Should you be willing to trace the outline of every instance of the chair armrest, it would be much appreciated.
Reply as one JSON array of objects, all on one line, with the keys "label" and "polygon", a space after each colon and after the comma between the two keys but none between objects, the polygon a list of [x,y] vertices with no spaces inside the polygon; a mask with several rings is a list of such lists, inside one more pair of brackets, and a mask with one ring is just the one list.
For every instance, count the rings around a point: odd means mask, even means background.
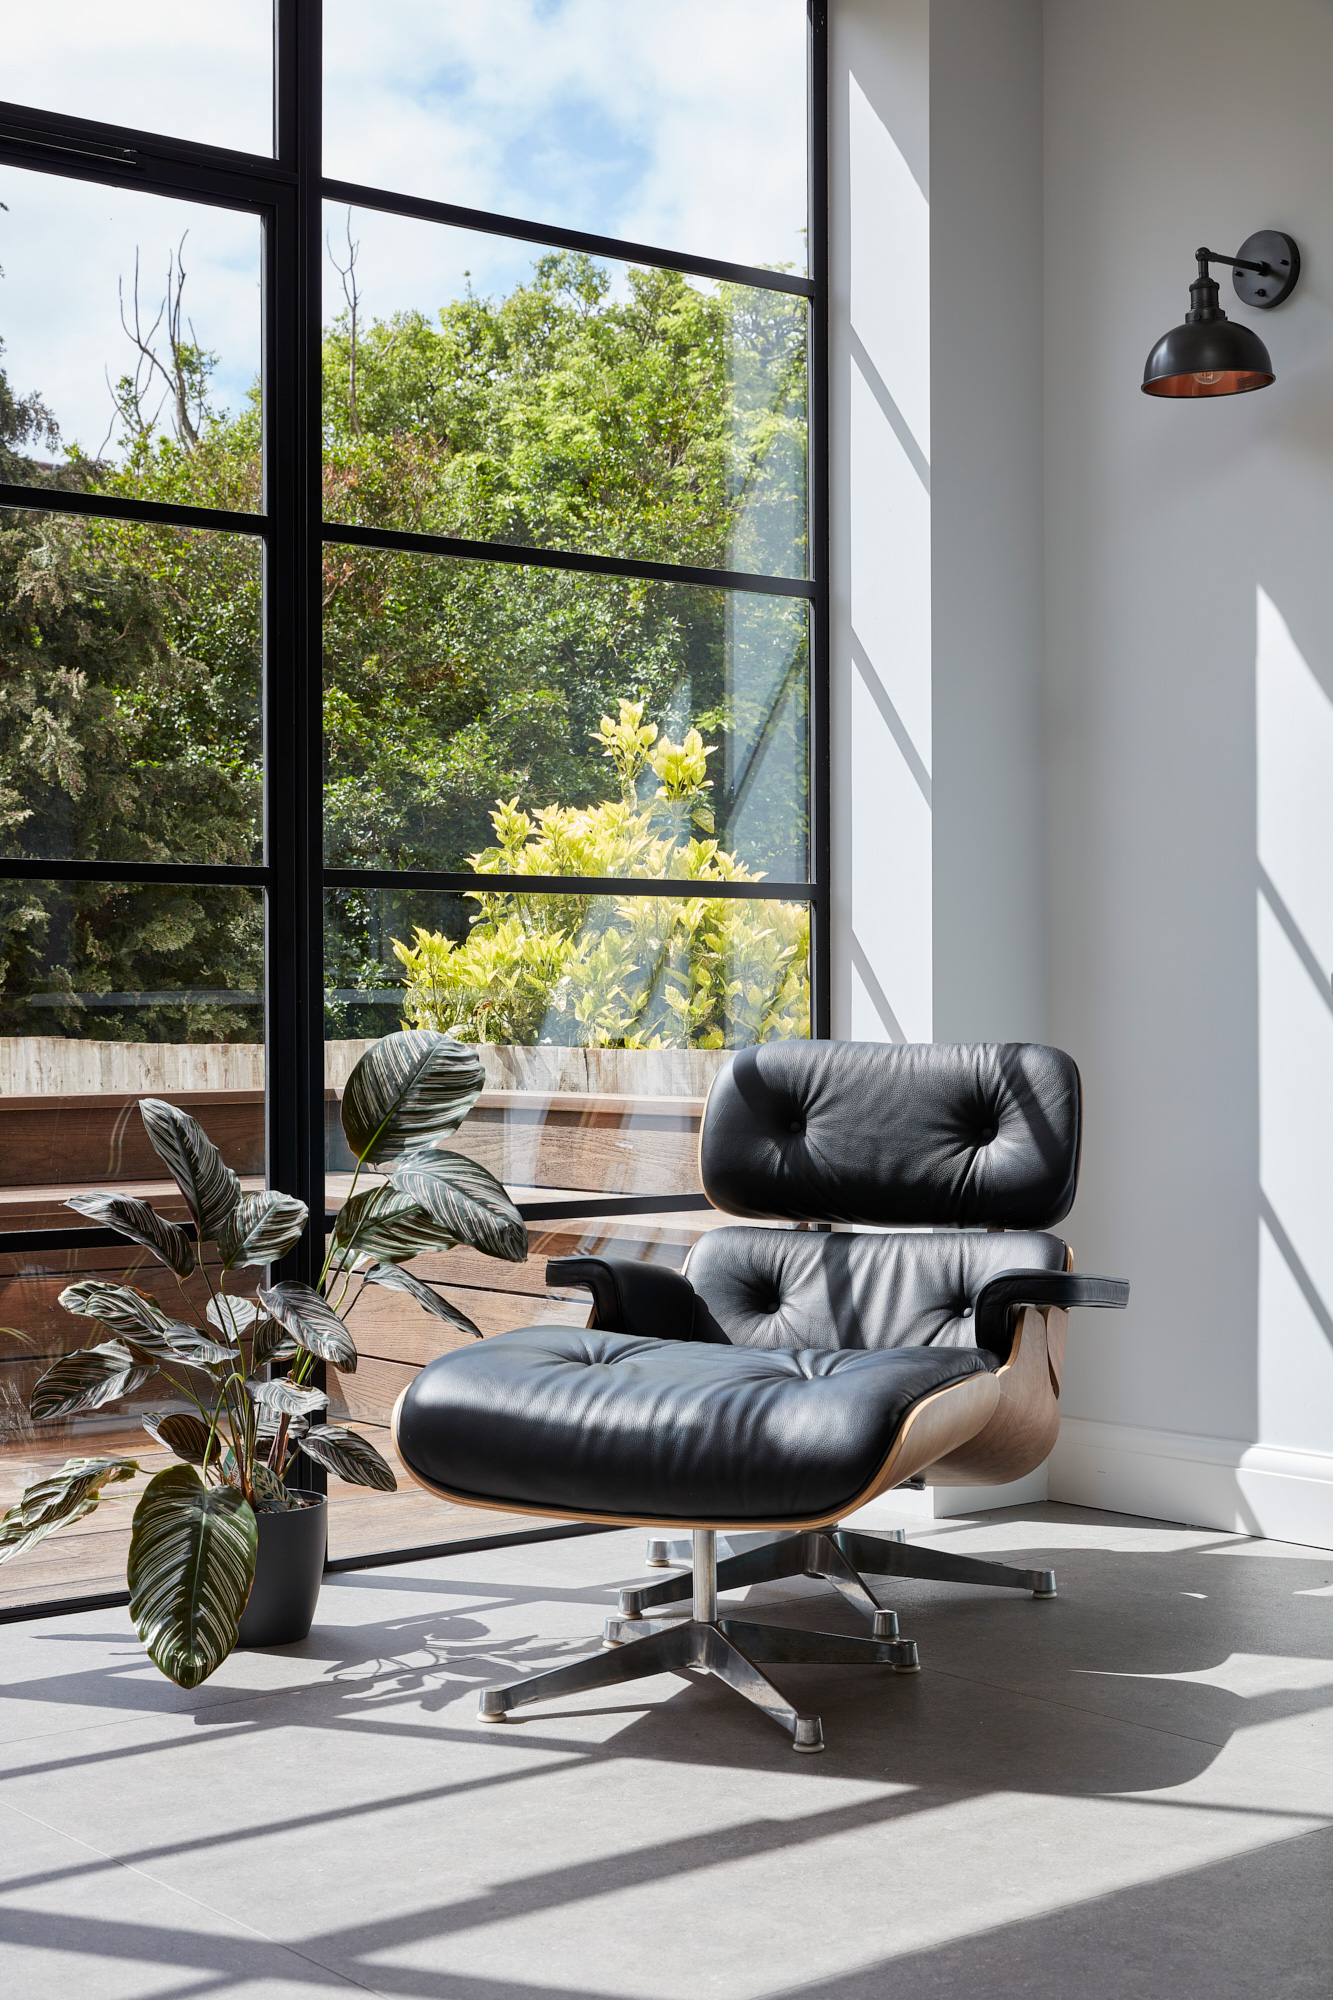
[{"label": "chair armrest", "polygon": [[1014,1313],[1022,1307],[1051,1308],[1094,1307],[1122,1309],[1129,1303],[1129,1282],[1091,1275],[1034,1270],[1010,1270],[993,1277],[979,1290],[975,1305],[975,1343],[998,1355],[1002,1362],[1008,1360],[1013,1345]]},{"label": "chair armrest", "polygon": [[594,1303],[592,1326],[641,1338],[718,1341],[719,1333],[708,1330],[713,1324],[688,1278],[668,1267],[623,1259],[592,1256],[570,1256],[549,1260],[545,1269],[547,1285],[579,1285],[591,1290]]}]

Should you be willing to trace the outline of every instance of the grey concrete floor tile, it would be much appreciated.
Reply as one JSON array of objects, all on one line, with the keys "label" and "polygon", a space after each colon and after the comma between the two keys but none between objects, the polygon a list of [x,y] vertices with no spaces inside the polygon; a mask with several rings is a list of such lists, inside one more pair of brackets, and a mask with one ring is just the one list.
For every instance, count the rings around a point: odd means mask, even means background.
[{"label": "grey concrete floor tile", "polygon": [[[476,1688],[587,1651],[620,1583],[642,1576],[643,1537],[618,1534],[329,1578],[308,1646],[230,1660],[193,1706],[141,1666],[126,1625],[103,1614],[0,1632],[0,1678],[19,1684],[0,1800],[50,1831],[0,1895],[2,1919],[46,1926],[23,1965],[68,1968],[61,1922],[91,1970],[78,1992],[264,1993],[364,1989],[431,2000],[673,2000],[931,1994],[1127,2000],[1149,1991],[1230,2000],[1235,1965],[1254,1978],[1259,1955],[1234,1948],[1243,1898],[1263,1893],[1270,1995],[1311,1994],[1309,1947],[1326,1953],[1329,1899],[1315,1892],[1333,1808],[1327,1622],[1318,1557],[1063,1509],[947,1527],[951,1547],[1056,1550],[1066,1594],[1054,1603],[912,1584],[925,1672],[914,1678],[861,1669],[775,1668],[786,1692],[823,1715],[829,1750],[794,1758],[783,1735],[717,1683],[679,1674],[527,1710],[499,1729],[476,1725]],[[802,1582],[761,1593],[775,1617],[856,1630],[833,1592]],[[209,1906],[174,1987],[158,1976],[199,1897]],[[222,1960],[228,1925],[285,1958]],[[54,1659],[56,1699],[41,1695]]]},{"label": "grey concrete floor tile", "polygon": [[222,1992],[249,2000],[267,2000],[280,1994],[297,2000],[356,1991],[345,1977],[296,1954],[210,1904],[196,1882],[193,1894],[171,1889],[141,1870],[113,1866],[88,1842],[56,1829],[35,1816],[0,1805],[0,1987],[8,2000],[52,2000],[53,1994],[78,1995],[80,2000],[168,2000]]}]

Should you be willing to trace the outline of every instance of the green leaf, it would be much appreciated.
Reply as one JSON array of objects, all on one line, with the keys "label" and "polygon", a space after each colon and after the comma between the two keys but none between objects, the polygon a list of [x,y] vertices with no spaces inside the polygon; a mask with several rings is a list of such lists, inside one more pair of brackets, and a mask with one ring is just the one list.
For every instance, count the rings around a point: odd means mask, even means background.
[{"label": "green leaf", "polygon": [[203,1240],[215,1239],[241,1198],[239,1178],[226,1164],[197,1121],[178,1107],[161,1100],[146,1098],[139,1101],[139,1109],[148,1138],[160,1158],[165,1162],[187,1202]]},{"label": "green leaf", "polygon": [[303,1348],[347,1373],[354,1372],[357,1365],[357,1350],[352,1336],[342,1320],[320,1295],[308,1286],[293,1282],[284,1282],[270,1289],[261,1289],[257,1295],[265,1309]]},{"label": "green leaf", "polygon": [[252,1508],[233,1487],[205,1487],[192,1467],[178,1464],[159,1473],[149,1482],[134,1515],[127,1569],[131,1618],[152,1661],[167,1677],[188,1690],[210,1676],[236,1646],[240,1619],[253,1581],[257,1547],[257,1528]]},{"label": "green leaf", "polygon": [[259,1315],[259,1309],[255,1301],[248,1296],[228,1295],[224,1293],[211,1298],[205,1309],[205,1317],[226,1338],[239,1339],[252,1325]]},{"label": "green leaf", "polygon": [[384,1457],[360,1433],[340,1427],[314,1426],[300,1441],[299,1448],[307,1456],[348,1483],[389,1491],[397,1490],[396,1476]]},{"label": "green leaf", "polygon": [[323,1391],[299,1387],[287,1379],[280,1379],[260,1382],[248,1381],[245,1386],[247,1393],[256,1404],[265,1409],[301,1417],[327,1407],[329,1398]]},{"label": "green leaf", "polygon": [[[181,1460],[192,1465],[202,1465],[209,1438],[209,1428],[199,1417],[187,1412],[148,1413],[141,1421],[144,1430]],[[221,1439],[214,1435],[213,1452],[215,1462],[221,1446]]]},{"label": "green leaf", "polygon": [[28,1549],[58,1527],[85,1516],[97,1506],[101,1490],[108,1484],[132,1479],[140,1470],[137,1460],[118,1458],[72,1458],[56,1473],[26,1489],[17,1504],[0,1517],[0,1564]]},{"label": "green leaf", "polygon": [[385,1184],[353,1196],[339,1211],[333,1237],[335,1249],[369,1253],[394,1264],[427,1250],[452,1248],[458,1240],[418,1203]]},{"label": "green leaf", "polygon": [[462,1155],[443,1153],[420,1153],[402,1162],[392,1174],[392,1185],[428,1211],[458,1242],[466,1243],[483,1254],[522,1263],[529,1253],[527,1228],[501,1184],[484,1166]]},{"label": "green leaf", "polygon": [[118,1332],[160,1333],[173,1323],[167,1313],[149,1296],[127,1287],[87,1279],[66,1287],[59,1295],[59,1303],[72,1313],[92,1317]]},{"label": "green leaf", "polygon": [[412,1273],[390,1264],[374,1263],[363,1272],[365,1282],[405,1292],[430,1312],[477,1338],[482,1338],[481,1330],[459,1309]]},{"label": "green leaf", "polygon": [[459,1128],[484,1085],[485,1070],[475,1051],[445,1035],[426,1030],[411,1030],[388,1035],[367,1049],[347,1081],[342,1102],[342,1125],[352,1152],[357,1161],[376,1164],[394,1161]]},{"label": "green leaf", "polygon": [[253,1267],[276,1262],[299,1242],[309,1212],[303,1202],[273,1190],[264,1190],[244,1195],[219,1232],[217,1242],[225,1267],[230,1268],[238,1264]]},{"label": "green leaf", "polygon": [[67,1199],[66,1206],[148,1248],[182,1278],[188,1276],[195,1267],[194,1247],[183,1230],[161,1217],[145,1202],[103,1191],[77,1195]]},{"label": "green leaf", "polygon": [[39,1422],[101,1408],[145,1383],[155,1373],[155,1367],[138,1362],[121,1342],[114,1341],[78,1350],[59,1359],[35,1384],[29,1400],[30,1415]]}]

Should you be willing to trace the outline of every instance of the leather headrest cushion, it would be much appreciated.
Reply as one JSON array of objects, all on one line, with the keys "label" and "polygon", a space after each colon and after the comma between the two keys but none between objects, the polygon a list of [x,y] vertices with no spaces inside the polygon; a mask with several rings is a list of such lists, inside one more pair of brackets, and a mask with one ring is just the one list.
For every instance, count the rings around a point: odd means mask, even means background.
[{"label": "leather headrest cushion", "polygon": [[987,1226],[1047,1230],[1066,1217],[1076,1194],[1081,1136],[1081,1085],[1074,1060],[1057,1049],[1032,1044],[955,1045],[785,1041],[740,1051],[713,1083],[699,1143],[703,1186],[714,1206],[737,1215],[887,1226]]}]

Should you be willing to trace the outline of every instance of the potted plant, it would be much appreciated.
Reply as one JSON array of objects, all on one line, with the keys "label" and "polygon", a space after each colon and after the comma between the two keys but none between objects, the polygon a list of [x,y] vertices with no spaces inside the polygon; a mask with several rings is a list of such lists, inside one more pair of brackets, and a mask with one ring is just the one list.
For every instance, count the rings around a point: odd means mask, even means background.
[{"label": "potted plant", "polygon": [[[344,1088],[341,1123],[357,1167],[314,1287],[290,1281],[228,1291],[227,1279],[271,1265],[294,1249],[309,1221],[304,1203],[271,1189],[247,1194],[196,1121],[165,1101],[144,1098],[139,1107],[149,1139],[181,1190],[195,1225],[187,1229],[159,1215],[150,1203],[108,1191],[72,1197],[67,1205],[146,1248],[174,1274],[182,1303],[178,1319],[140,1289],[89,1279],[70,1285],[60,1296],[65,1309],[95,1320],[106,1337],[62,1357],[34,1385],[28,1408],[38,1423],[104,1409],[161,1374],[194,1409],[150,1414],[143,1427],[181,1461],[151,1478],[135,1509],[128,1562],[131,1616],[150,1657],[162,1672],[187,1689],[205,1681],[238,1644],[284,1643],[309,1632],[322,1571],[326,1540],[324,1496],[294,1493],[285,1477],[301,1454],[350,1483],[393,1491],[397,1479],[383,1456],[360,1433],[321,1421],[329,1397],[312,1379],[321,1362],[352,1373],[358,1354],[346,1321],[368,1284],[401,1289],[429,1312],[480,1338],[478,1328],[435,1289],[401,1266],[419,1252],[461,1244],[517,1263],[527,1255],[527,1229],[499,1182],[481,1165],[437,1146],[462,1123],[482,1087],[484,1072],[475,1052],[440,1033],[418,1030],[389,1035],[365,1051]],[[59,1473],[30,1487],[0,1522],[0,1563],[95,1508],[105,1488],[140,1472],[136,1459],[71,1458]],[[201,1311],[184,1288],[197,1269],[209,1293]],[[214,1243],[221,1272],[215,1284],[202,1251]]]}]

